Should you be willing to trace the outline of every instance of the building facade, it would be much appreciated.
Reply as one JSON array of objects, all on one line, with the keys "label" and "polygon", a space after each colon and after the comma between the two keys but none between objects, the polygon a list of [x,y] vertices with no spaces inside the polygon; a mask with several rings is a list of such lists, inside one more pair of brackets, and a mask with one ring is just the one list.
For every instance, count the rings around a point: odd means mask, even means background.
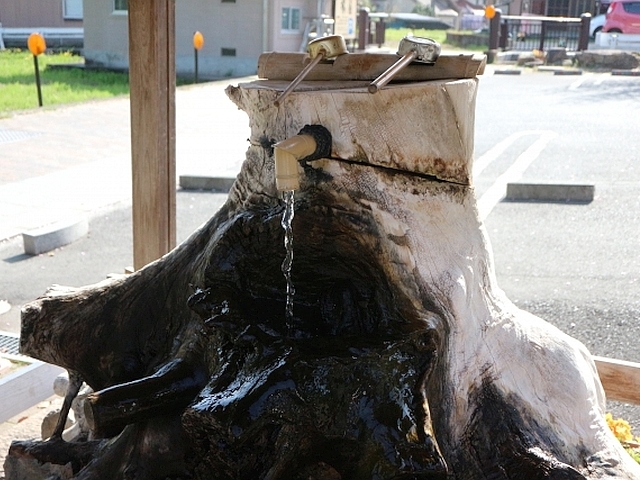
[{"label": "building facade", "polygon": [[3,28],[73,28],[82,27],[83,15],[83,0],[0,0],[0,22]]},{"label": "building facade", "polygon": [[[319,16],[331,17],[333,13],[333,2],[328,0],[181,0],[176,2],[175,34],[176,38],[176,71],[178,75],[191,75],[194,70],[194,58],[193,35],[197,30],[204,36],[204,45],[198,54],[199,75],[204,78],[220,78],[255,74],[259,55],[266,51],[300,51],[305,48],[307,40]],[[84,11],[85,42],[84,54],[87,65],[116,69],[128,69],[128,20],[126,0],[85,0]],[[352,5],[354,24],[357,15],[356,0],[342,2]]]}]

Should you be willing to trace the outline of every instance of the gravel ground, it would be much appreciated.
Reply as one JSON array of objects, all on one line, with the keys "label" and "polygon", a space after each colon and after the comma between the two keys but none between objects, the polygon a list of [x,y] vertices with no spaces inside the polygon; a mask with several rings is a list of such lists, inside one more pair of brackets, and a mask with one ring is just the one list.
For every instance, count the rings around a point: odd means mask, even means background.
[{"label": "gravel ground", "polygon": [[14,439],[19,439],[24,440],[41,438],[41,427],[44,417],[50,412],[58,409],[61,407],[63,399],[57,396],[53,396],[48,399],[34,406],[5,422],[0,425],[0,479],[4,479],[4,462],[11,444]]}]

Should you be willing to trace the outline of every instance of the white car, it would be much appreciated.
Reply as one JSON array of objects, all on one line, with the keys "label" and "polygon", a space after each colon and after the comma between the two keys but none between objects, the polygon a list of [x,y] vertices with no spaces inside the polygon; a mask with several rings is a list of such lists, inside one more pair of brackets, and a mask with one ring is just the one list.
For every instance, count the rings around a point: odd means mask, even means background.
[{"label": "white car", "polygon": [[596,16],[591,19],[589,28],[590,30],[590,36],[591,38],[595,38],[596,33],[600,32],[602,29],[605,22],[606,16],[605,14],[601,14]]}]

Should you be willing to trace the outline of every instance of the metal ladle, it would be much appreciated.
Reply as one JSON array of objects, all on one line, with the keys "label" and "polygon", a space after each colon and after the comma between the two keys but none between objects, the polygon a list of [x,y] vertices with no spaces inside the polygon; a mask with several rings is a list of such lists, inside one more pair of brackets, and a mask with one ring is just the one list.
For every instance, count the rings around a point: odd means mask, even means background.
[{"label": "metal ladle", "polygon": [[339,35],[333,35],[315,39],[308,44],[307,50],[312,59],[281,94],[276,99],[274,103],[277,107],[308,74],[321,60],[334,58],[340,55],[349,53],[344,38]]},{"label": "metal ladle", "polygon": [[415,61],[427,64],[434,64],[442,50],[440,44],[433,40],[428,38],[408,36],[401,40],[398,48],[397,55],[403,57],[370,83],[367,90],[371,93],[375,93],[389,82],[396,74],[410,63]]}]

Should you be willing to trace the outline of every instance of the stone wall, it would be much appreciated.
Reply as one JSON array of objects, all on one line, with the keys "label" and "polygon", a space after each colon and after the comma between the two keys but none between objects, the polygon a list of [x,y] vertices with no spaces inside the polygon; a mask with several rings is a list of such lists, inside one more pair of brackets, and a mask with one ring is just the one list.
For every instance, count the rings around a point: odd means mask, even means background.
[{"label": "stone wall", "polygon": [[640,64],[640,55],[636,53],[614,50],[596,50],[579,52],[575,56],[578,67],[610,70],[613,69],[636,69]]}]

